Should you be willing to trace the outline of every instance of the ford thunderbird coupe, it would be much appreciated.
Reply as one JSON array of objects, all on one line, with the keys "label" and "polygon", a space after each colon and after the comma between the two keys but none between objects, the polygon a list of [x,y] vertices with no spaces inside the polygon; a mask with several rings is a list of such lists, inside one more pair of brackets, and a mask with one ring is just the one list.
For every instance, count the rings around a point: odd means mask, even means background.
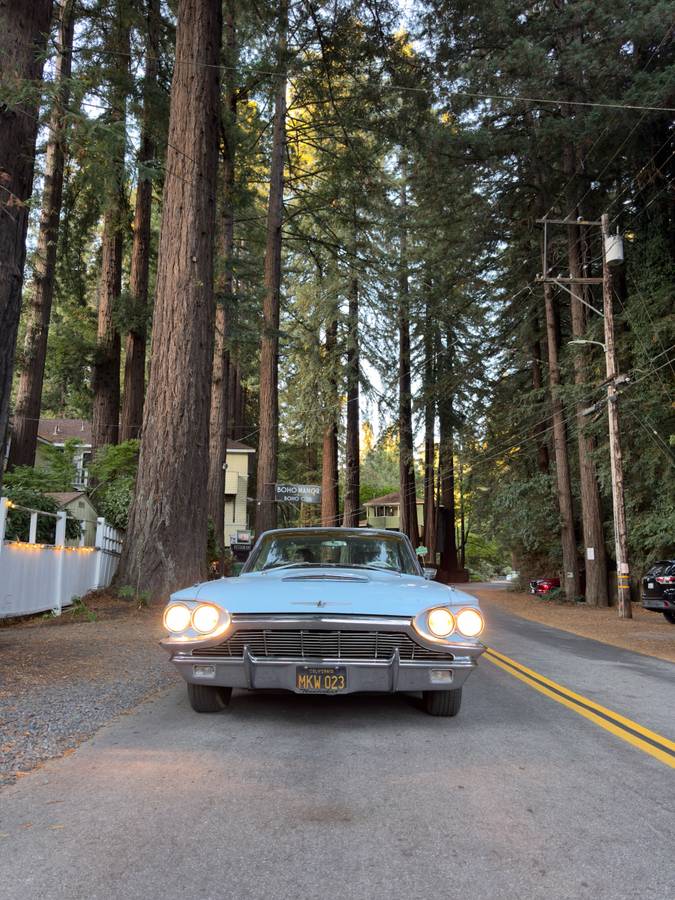
[{"label": "ford thunderbird coupe", "polygon": [[485,648],[478,639],[483,629],[483,618],[474,597],[427,579],[408,538],[401,533],[367,529],[305,528],[268,531],[259,537],[239,577],[207,582],[173,593],[163,615],[168,636],[161,642],[186,682],[191,707],[198,712],[216,712],[228,705],[233,689],[282,689],[298,693],[337,695],[356,692],[421,692],[425,711],[434,716],[455,716],[460,708],[463,684]]}]

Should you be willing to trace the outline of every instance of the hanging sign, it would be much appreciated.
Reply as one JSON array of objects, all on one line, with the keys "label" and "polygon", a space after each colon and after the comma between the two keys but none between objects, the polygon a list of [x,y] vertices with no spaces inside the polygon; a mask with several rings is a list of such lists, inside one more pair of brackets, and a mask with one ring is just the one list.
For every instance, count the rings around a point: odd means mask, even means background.
[{"label": "hanging sign", "polygon": [[285,502],[319,504],[321,499],[321,485],[285,484],[275,484],[275,498],[277,502]]}]

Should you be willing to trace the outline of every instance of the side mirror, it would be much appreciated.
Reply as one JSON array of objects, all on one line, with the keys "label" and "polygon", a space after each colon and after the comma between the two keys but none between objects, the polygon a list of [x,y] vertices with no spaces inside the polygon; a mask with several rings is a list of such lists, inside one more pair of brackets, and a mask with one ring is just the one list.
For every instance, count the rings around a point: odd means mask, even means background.
[{"label": "side mirror", "polygon": [[426,580],[434,580],[437,570],[436,568],[428,567],[423,567],[423,575]]}]

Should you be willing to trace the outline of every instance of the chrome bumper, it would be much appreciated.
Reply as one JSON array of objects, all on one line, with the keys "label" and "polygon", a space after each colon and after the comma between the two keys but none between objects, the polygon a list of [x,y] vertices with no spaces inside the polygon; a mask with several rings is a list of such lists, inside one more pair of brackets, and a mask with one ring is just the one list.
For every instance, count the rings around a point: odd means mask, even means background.
[{"label": "chrome bumper", "polygon": [[250,689],[280,689],[303,694],[296,686],[296,668],[311,666],[329,667],[338,666],[346,670],[346,688],[339,693],[445,690],[460,688],[477,663],[485,647],[478,641],[459,638],[432,645],[418,636],[408,620],[386,618],[302,616],[294,617],[237,618],[234,623],[240,630],[242,626],[281,628],[302,627],[307,628],[338,627],[343,630],[361,630],[367,624],[376,629],[409,634],[422,646],[434,650],[445,649],[455,658],[432,660],[401,660],[396,648],[389,659],[301,658],[266,658],[254,656],[245,645],[242,657],[233,658],[199,654],[200,647],[213,646],[223,640],[184,643],[167,637],[160,644],[171,653],[171,659],[186,682],[190,683]]}]

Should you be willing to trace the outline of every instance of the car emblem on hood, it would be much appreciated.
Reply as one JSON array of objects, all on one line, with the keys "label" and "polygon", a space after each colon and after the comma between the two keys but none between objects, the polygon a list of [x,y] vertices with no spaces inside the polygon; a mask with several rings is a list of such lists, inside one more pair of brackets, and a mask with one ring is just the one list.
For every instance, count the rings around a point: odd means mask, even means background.
[{"label": "car emblem on hood", "polygon": [[350,601],[330,601],[319,600],[315,601],[292,601],[292,605],[299,605],[310,606],[319,608],[323,608],[330,604],[333,606],[351,606]]}]

